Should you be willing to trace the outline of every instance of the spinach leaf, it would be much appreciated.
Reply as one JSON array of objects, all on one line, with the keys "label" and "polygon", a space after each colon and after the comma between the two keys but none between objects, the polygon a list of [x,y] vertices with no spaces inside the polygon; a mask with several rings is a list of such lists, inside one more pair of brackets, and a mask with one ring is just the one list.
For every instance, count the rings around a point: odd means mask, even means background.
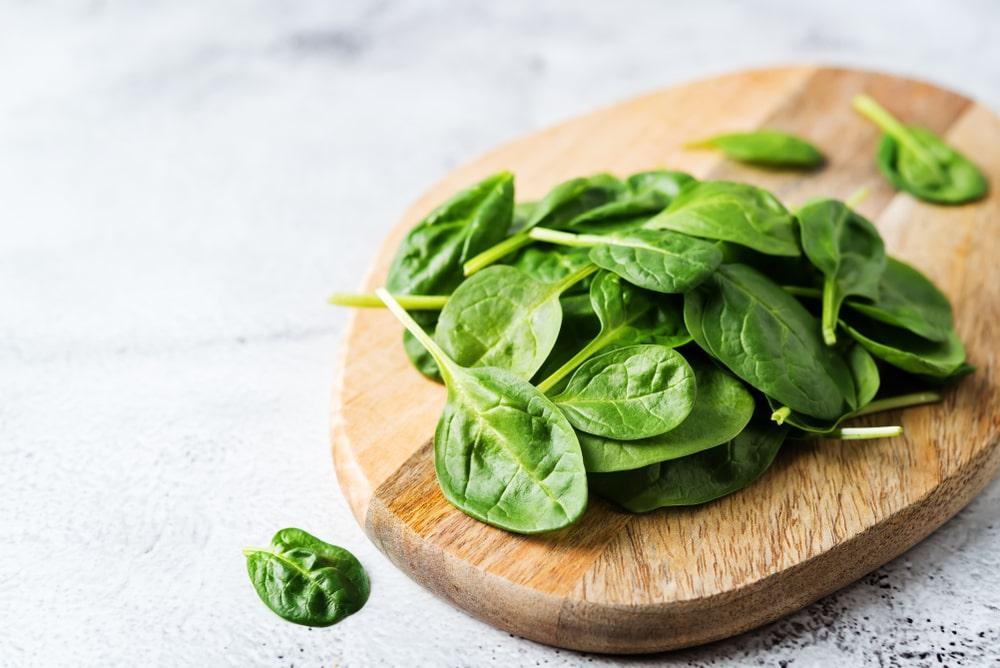
[{"label": "spinach leaf", "polygon": [[786,430],[770,425],[765,414],[753,419],[743,431],[729,442],[695,454],[654,464],[635,470],[607,473],[596,473],[589,476],[591,487],[595,492],[633,512],[644,513],[661,507],[698,505],[720,498],[748,486],[769,468],[787,434]]},{"label": "spinach leaf", "polygon": [[725,365],[738,376],[768,396],[796,411],[823,419],[835,419],[856,407],[852,403],[856,395],[849,369],[842,357],[823,343],[816,319],[793,297],[761,273],[745,265],[725,263],[701,286],[685,295],[684,318],[689,332],[700,347]]},{"label": "spinach leaf", "polygon": [[767,130],[720,134],[713,137],[688,144],[687,148],[713,148],[721,150],[728,158],[736,161],[769,167],[814,168],[823,164],[824,160],[823,154],[812,144],[794,135],[782,132]]},{"label": "spinach leaf", "polygon": [[854,383],[855,395],[851,403],[855,408],[834,419],[821,419],[793,411],[768,397],[768,402],[773,410],[772,419],[780,425],[787,424],[803,431],[815,433],[830,433],[837,429],[843,421],[859,414],[863,408],[871,403],[879,389],[881,380],[877,365],[871,355],[860,345],[852,344],[845,355]]},{"label": "spinach leaf", "polygon": [[904,125],[869,96],[859,95],[853,101],[854,108],[878,126],[884,133],[877,154],[877,163],[884,176],[896,187],[926,201],[943,204],[959,204],[979,199],[985,195],[988,188],[986,179],[976,166],[930,131],[922,128]]},{"label": "spinach leaf", "polygon": [[933,341],[944,342],[950,337],[954,326],[951,307],[947,299],[934,284],[915,268],[897,259],[889,257],[879,283],[878,294],[872,302],[848,300],[847,305],[852,309],[875,320],[906,329],[918,335]]},{"label": "spinach leaf", "polygon": [[694,180],[691,176],[682,172],[662,170],[635,173],[625,180],[627,190],[617,199],[587,211],[570,220],[564,227],[575,232],[600,234],[619,233],[639,228],[653,215],[665,209],[686,184]]},{"label": "spinach leaf", "polygon": [[724,443],[737,436],[748,423],[754,411],[754,401],[751,394],[739,380],[710,362],[695,358],[691,364],[695,374],[697,393],[691,412],[677,427],[664,433],[640,440],[626,441],[581,433],[577,433],[587,472],[608,472],[635,469],[655,463],[686,456]]},{"label": "spinach leaf", "polygon": [[552,374],[576,354],[599,333],[600,323],[591,306],[589,294],[574,294],[569,295],[565,294],[560,298],[563,312],[562,326],[555,344],[549,356],[533,378],[533,382],[537,383]]},{"label": "spinach leaf", "polygon": [[574,247],[591,247],[590,260],[598,266],[618,274],[633,284],[653,291],[667,293],[682,293],[698,285],[708,277],[721,262],[722,253],[714,244],[682,234],[664,230],[639,229],[608,236],[585,234],[575,234],[535,227],[529,234],[534,239]]},{"label": "spinach leaf", "polygon": [[545,247],[529,246],[518,253],[510,265],[520,270],[534,279],[546,283],[554,283],[579,270],[591,263],[589,256],[589,249],[583,248],[544,246]]},{"label": "spinach leaf", "polygon": [[681,191],[685,187],[697,179],[684,172],[670,170],[658,169],[631,174],[626,180],[626,185],[630,193],[634,196],[642,196],[654,194],[660,197],[664,207],[668,205]]},{"label": "spinach leaf", "polygon": [[453,294],[441,312],[435,336],[442,349],[459,365],[467,367],[501,367],[524,379],[530,378],[542,365],[554,346],[561,326],[562,313],[559,298],[564,291],[597,269],[590,264],[554,283],[540,283],[514,267],[498,265],[479,272],[465,281]]},{"label": "spinach leaf", "polygon": [[384,288],[376,292],[391,311],[434,357],[448,388],[448,398],[435,432],[434,445],[437,476],[444,495],[453,505],[474,518],[500,528],[519,533],[531,534],[563,528],[578,519],[585,510],[587,499],[587,481],[580,448],[573,428],[552,401],[528,382],[503,369],[493,367],[465,368],[455,363],[419,326]]},{"label": "spinach leaf", "polygon": [[847,296],[852,295],[877,299],[880,279],[886,264],[884,244],[877,230],[869,221],[837,200],[823,199],[806,204],[797,213],[803,249],[810,262],[824,274],[821,327],[824,340],[830,346],[836,342],[835,332],[841,305]]},{"label": "spinach leaf", "polygon": [[248,574],[259,597],[272,611],[288,621],[299,624],[318,627],[329,626],[360,610],[369,597],[370,586],[366,572],[355,556],[343,548],[326,543],[299,529],[287,528],[276,533],[269,548],[245,548]]},{"label": "spinach leaf", "polygon": [[[404,351],[413,366],[425,377],[435,382],[443,383],[440,372],[431,356],[414,336],[404,329],[403,338]],[[415,313],[414,317],[432,336],[436,326],[437,314],[432,315]]]},{"label": "spinach leaf", "polygon": [[582,348],[553,373],[538,384],[539,388],[546,392],[556,387],[562,380],[582,363],[598,352],[609,347],[649,343],[675,347],[690,341],[690,337],[684,327],[681,306],[667,296],[654,300],[646,293],[622,280],[619,276],[610,272],[600,271],[593,279],[590,290],[591,306],[600,323],[600,333]]},{"label": "spinach leaf", "polygon": [[891,365],[911,373],[938,379],[947,379],[967,372],[964,366],[966,355],[965,347],[952,329],[945,341],[931,341],[903,329],[861,316],[852,316],[848,323],[842,320],[841,324],[851,337],[875,357],[881,359]]},{"label": "spinach leaf", "polygon": [[692,183],[685,187],[666,210],[651,219],[645,226],[651,229],[667,229],[697,237],[731,242],[749,247],[765,254],[783,256],[799,256],[800,252],[792,216],[774,196],[765,190],[746,184],[722,181],[703,181]]},{"label": "spinach leaf", "polygon": [[622,347],[593,357],[585,362],[572,374],[564,390],[551,398],[576,429],[592,434],[623,440],[641,439],[666,432],[678,426],[691,412],[697,391],[694,373],[684,358],[670,347],[649,344]]}]

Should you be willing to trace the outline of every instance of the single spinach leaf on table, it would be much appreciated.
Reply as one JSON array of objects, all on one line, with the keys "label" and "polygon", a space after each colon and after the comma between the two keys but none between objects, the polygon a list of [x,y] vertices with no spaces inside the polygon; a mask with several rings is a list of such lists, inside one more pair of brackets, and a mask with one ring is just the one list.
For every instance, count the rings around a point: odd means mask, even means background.
[{"label": "single spinach leaf on table", "polygon": [[578,432],[578,436],[587,472],[608,472],[635,469],[655,463],[686,456],[724,443],[737,436],[749,422],[754,411],[754,399],[743,383],[708,360],[693,358],[691,363],[696,379],[697,393],[691,412],[677,427],[664,433],[640,440],[625,441]]},{"label": "single spinach leaf on table", "polygon": [[685,295],[684,316],[688,331],[700,347],[752,386],[791,409],[820,419],[835,419],[857,407],[852,404],[856,395],[848,364],[838,352],[825,345],[821,337],[817,320],[793,297],[761,273],[745,265],[725,263],[701,286]]},{"label": "single spinach leaf on table", "polygon": [[685,187],[666,210],[652,218],[645,226],[651,229],[667,229],[701,238],[726,241],[746,246],[765,254],[783,256],[799,256],[800,250],[792,216],[782,204],[769,192],[751,185],[724,181],[702,181],[692,183]]},{"label": "single spinach leaf on table", "polygon": [[287,528],[276,533],[269,548],[248,548],[244,550],[249,576],[259,597],[272,611],[288,621],[299,624],[318,627],[329,626],[360,610],[369,597],[370,587],[366,572],[354,555],[340,547],[326,543],[299,529]]},{"label": "single spinach leaf on table", "polygon": [[862,316],[853,316],[848,319],[842,320],[841,324],[850,336],[874,356],[899,369],[922,376],[938,379],[946,379],[964,374],[967,370],[964,364],[966,357],[965,347],[953,329],[944,341],[931,341],[908,331]]},{"label": "single spinach leaf on table", "polygon": [[618,348],[591,358],[577,368],[562,391],[551,397],[576,429],[595,435],[627,440],[641,439],[668,431],[680,424],[691,412],[697,391],[694,372],[683,357],[673,349],[663,346],[646,344]]},{"label": "single spinach leaf on table", "polygon": [[810,169],[818,167],[824,163],[824,157],[820,150],[810,143],[792,134],[769,130],[759,130],[750,132],[725,133],[688,144],[688,148],[713,148],[721,150],[729,159],[741,162],[769,167]]},{"label": "single spinach leaf on table", "polygon": [[886,264],[884,244],[877,230],[869,221],[852,210],[842,202],[830,199],[809,202],[797,212],[803,250],[809,261],[824,274],[821,324],[824,341],[830,346],[836,342],[835,332],[841,306],[846,297],[854,295],[874,300],[878,298],[880,280]]},{"label": "single spinach leaf on table", "polygon": [[589,475],[590,485],[594,492],[633,512],[644,513],[663,507],[697,505],[723,497],[747,486],[763,474],[771,465],[787,434],[787,430],[775,427],[764,413],[754,418],[741,433],[727,443],[688,456],[653,464],[639,469],[612,473],[597,473]]},{"label": "single spinach leaf on table", "polygon": [[772,417],[778,424],[786,424],[810,433],[829,433],[838,428],[843,421],[852,417],[861,409],[872,402],[880,388],[881,378],[877,365],[871,355],[862,346],[852,343],[844,355],[852,375],[855,393],[854,399],[851,403],[855,408],[834,419],[820,419],[782,407],[779,403],[768,396],[768,402],[773,410]]},{"label": "single spinach leaf on table", "polygon": [[896,187],[926,201],[942,204],[959,204],[979,199],[986,194],[988,187],[986,179],[976,166],[932,132],[922,128],[904,125],[869,96],[861,95],[854,98],[854,108],[878,126],[884,133],[877,152],[877,163],[884,176]]},{"label": "single spinach leaf on table", "polygon": [[465,368],[455,363],[398,304],[385,289],[376,292],[410,332],[426,346],[440,368],[448,390],[447,402],[437,426],[434,439],[435,465],[439,483],[446,499],[471,517],[508,531],[530,534],[560,529],[576,521],[585,510],[587,499],[586,475],[575,432],[560,410],[541,392],[529,383],[506,370],[493,367]]},{"label": "single spinach leaf on table", "polygon": [[640,229],[609,237],[604,242],[593,246],[590,251],[590,259],[598,266],[621,276],[633,284],[653,291],[667,293],[683,293],[697,286],[712,274],[721,261],[722,253],[715,245],[699,239],[666,230]]},{"label": "single spinach leaf on table", "polygon": [[611,272],[599,271],[591,282],[590,295],[591,306],[600,323],[600,332],[556,370],[539,382],[540,390],[549,391],[557,387],[561,381],[582,363],[596,353],[609,347],[649,343],[675,347],[691,341],[683,323],[682,306],[670,296],[651,295],[629,284]]},{"label": "single spinach leaf on table", "polygon": [[554,346],[560,330],[562,315],[560,296],[566,289],[596,270],[593,265],[588,265],[555,283],[542,283],[510,266],[498,265],[486,269],[470,277],[454,292],[440,315],[435,337],[442,349],[458,364],[465,367],[501,367],[524,379],[530,378],[542,365]]}]

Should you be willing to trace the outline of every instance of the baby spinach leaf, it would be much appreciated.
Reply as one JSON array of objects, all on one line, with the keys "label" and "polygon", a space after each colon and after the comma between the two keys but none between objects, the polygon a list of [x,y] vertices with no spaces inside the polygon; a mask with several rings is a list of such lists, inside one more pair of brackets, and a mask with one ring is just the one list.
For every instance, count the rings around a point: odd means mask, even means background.
[{"label": "baby spinach leaf", "polygon": [[875,320],[906,329],[918,335],[933,341],[944,342],[952,335],[953,323],[951,306],[947,299],[934,284],[915,268],[897,259],[889,257],[879,283],[878,293],[872,302],[857,300],[848,300],[847,305],[852,309]]},{"label": "baby spinach leaf", "polygon": [[976,166],[930,131],[922,128],[904,125],[869,96],[860,95],[854,98],[854,108],[878,126],[884,133],[877,154],[877,163],[884,176],[896,187],[926,201],[943,204],[959,204],[979,199],[985,195],[988,187],[986,179]]},{"label": "baby spinach leaf", "polygon": [[498,265],[479,272],[465,281],[454,293],[441,313],[436,331],[436,339],[445,352],[462,367],[501,367],[524,379],[530,378],[542,365],[555,344],[561,325],[562,313],[559,298],[564,291],[597,269],[591,264],[554,283],[540,283],[514,267]]},{"label": "baby spinach leaf", "polygon": [[964,346],[953,329],[944,341],[931,341],[903,329],[861,316],[852,316],[848,322],[840,321],[846,331],[872,355],[900,369],[918,375],[941,379],[963,374],[966,355]]},{"label": "baby spinach leaf", "polygon": [[287,528],[276,533],[269,548],[245,548],[248,574],[259,597],[272,611],[288,621],[299,624],[318,627],[329,626],[360,610],[369,597],[370,586],[366,572],[355,556],[343,548],[326,543],[299,529]]},{"label": "baby spinach leaf", "polygon": [[671,348],[655,345],[636,345],[623,347],[592,357],[577,368],[564,389],[552,399],[576,429],[592,434],[623,440],[641,439],[668,431],[680,424],[691,412],[697,390],[694,373],[684,358]]},{"label": "baby spinach leaf", "polygon": [[725,371],[705,360],[695,359],[691,364],[696,377],[697,394],[690,414],[674,429],[645,439],[627,441],[577,433],[587,472],[607,472],[634,469],[667,460],[680,458],[724,443],[738,435],[749,421],[754,411],[754,398],[741,382]]},{"label": "baby spinach leaf", "polygon": [[589,294],[574,294],[570,295],[564,294],[560,299],[563,312],[562,326],[555,344],[549,356],[533,378],[533,382],[537,383],[557,370],[571,358],[599,333],[600,323],[591,306]]},{"label": "baby spinach leaf", "polygon": [[610,174],[602,173],[587,177],[575,178],[557,185],[539,202],[522,229],[526,230],[539,225],[554,228],[560,228],[568,224],[583,213],[619,199],[627,192],[625,184],[619,179]]},{"label": "baby spinach leaf", "polygon": [[681,306],[667,296],[654,300],[652,296],[629,284],[613,273],[601,271],[593,279],[590,290],[591,307],[602,325],[599,334],[554,372],[537,385],[544,391],[549,391],[583,362],[598,352],[614,345],[619,346],[650,342],[674,348],[691,340],[684,327]]},{"label": "baby spinach leaf", "polygon": [[[404,330],[403,337],[403,343],[404,351],[411,363],[422,375],[435,382],[441,383],[443,382],[436,364],[433,359],[423,346],[409,332]],[[414,314],[414,318],[432,335],[437,321],[437,314]]]},{"label": "baby spinach leaf", "polygon": [[633,174],[625,180],[626,191],[614,200],[578,215],[565,225],[565,229],[580,233],[592,233],[599,234],[620,233],[639,228],[648,221],[650,217],[666,208],[684,185],[694,180],[691,176],[682,172],[663,170],[655,170]]},{"label": "baby spinach leaf", "polygon": [[485,179],[478,184],[457,194],[417,224],[405,237],[389,269],[387,287],[391,292],[410,295],[448,295],[463,281],[462,262],[503,239],[511,223],[514,200],[513,174],[502,172]]},{"label": "baby spinach leaf", "polygon": [[658,292],[671,293],[683,293],[697,286],[711,275],[722,259],[721,251],[712,244],[686,235],[663,230],[644,229],[631,231],[605,239],[601,244],[592,246],[590,258],[597,266],[616,273],[635,285]]},{"label": "baby spinach leaf", "polygon": [[697,180],[689,174],[678,171],[658,169],[631,174],[626,180],[626,185],[630,193],[634,196],[640,196],[654,194],[660,197],[664,206],[669,205],[670,201],[677,196],[686,185]]},{"label": "baby spinach leaf", "polygon": [[824,160],[823,154],[812,144],[794,135],[782,132],[767,130],[720,134],[713,137],[688,144],[687,148],[714,148],[720,150],[730,159],[741,162],[769,167],[814,168],[823,164]]},{"label": "baby spinach leaf", "polygon": [[386,290],[376,291],[392,312],[434,357],[448,388],[448,398],[434,436],[435,465],[440,486],[448,501],[470,516],[497,527],[519,533],[531,534],[563,528],[578,519],[585,510],[587,499],[586,473],[575,432],[560,410],[541,392],[526,381],[503,369],[493,367],[465,368],[455,363],[395,301]]},{"label": "baby spinach leaf", "polygon": [[734,242],[769,255],[798,256],[800,252],[792,216],[774,196],[765,190],[747,184],[721,181],[692,182],[685,187],[666,210],[651,219],[645,226],[651,229],[667,229],[702,238]]},{"label": "baby spinach leaf", "polygon": [[698,505],[720,498],[748,486],[769,468],[787,434],[786,430],[770,425],[765,414],[753,419],[743,431],[729,442],[695,454],[650,465],[639,469],[612,473],[596,473],[589,476],[591,487],[595,492],[633,512],[644,513],[661,507]]},{"label": "baby spinach leaf", "polygon": [[824,198],[806,204],[797,213],[803,249],[810,262],[824,274],[821,327],[824,340],[830,346],[836,342],[835,332],[841,306],[846,296],[855,295],[877,300],[880,279],[886,264],[883,242],[877,230],[869,221],[838,201]]},{"label": "baby spinach leaf", "polygon": [[585,248],[559,247],[549,246],[530,246],[519,252],[510,265],[520,270],[534,279],[546,283],[554,283],[590,264],[589,249]]},{"label": "baby spinach leaf", "polygon": [[848,366],[839,354],[825,345],[820,336],[818,322],[798,301],[761,273],[745,265],[725,263],[701,286],[685,295],[684,317],[689,332],[700,347],[754,387],[793,410],[821,419],[835,419],[853,408],[855,390]]},{"label": "baby spinach leaf", "polygon": [[879,389],[881,380],[877,365],[871,355],[860,345],[852,344],[844,355],[850,369],[854,383],[855,395],[851,403],[855,408],[834,419],[820,419],[791,410],[768,397],[768,402],[773,410],[772,417],[778,424],[787,424],[804,431],[816,433],[829,433],[838,428],[843,421],[857,415],[859,411],[872,402]]}]

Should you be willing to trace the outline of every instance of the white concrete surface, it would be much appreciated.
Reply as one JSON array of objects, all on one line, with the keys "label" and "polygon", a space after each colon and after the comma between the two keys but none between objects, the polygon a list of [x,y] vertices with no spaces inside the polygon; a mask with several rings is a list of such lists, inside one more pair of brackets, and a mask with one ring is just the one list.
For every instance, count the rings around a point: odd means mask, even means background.
[{"label": "white concrete surface", "polygon": [[[398,572],[365,538],[346,509],[331,468],[327,432],[331,371],[346,314],[323,305],[328,291],[353,288],[384,233],[409,201],[451,167],[504,140],[642,91],[734,68],[801,61],[862,65],[939,81],[1000,108],[1000,5],[992,0],[859,2],[557,2],[170,0],[131,2],[0,1],[0,665],[7,666],[426,666],[617,665],[615,658],[578,655],[527,642],[481,624],[433,597]],[[862,581],[779,623],[707,648],[622,662],[626,665],[996,665],[1000,657],[1000,484],[996,484],[921,546]],[[285,525],[296,525],[355,551],[371,572],[373,596],[364,611],[332,629],[307,629],[283,622],[259,604],[245,576],[241,546],[263,542]]]}]

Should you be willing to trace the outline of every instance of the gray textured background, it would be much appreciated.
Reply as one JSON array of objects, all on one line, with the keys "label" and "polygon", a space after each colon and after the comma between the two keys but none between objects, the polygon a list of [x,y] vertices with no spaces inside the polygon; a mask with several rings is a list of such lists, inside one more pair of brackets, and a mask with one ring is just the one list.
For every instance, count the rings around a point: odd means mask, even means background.
[{"label": "gray textured background", "polygon": [[[1000,108],[1000,2],[956,2],[716,2],[202,2],[3,2],[0,12],[0,665],[428,665],[613,665],[612,658],[577,655],[523,641],[472,620],[407,580],[370,545],[349,515],[333,475],[327,437],[331,373],[346,314],[322,304],[329,290],[354,288],[379,241],[409,201],[450,168],[505,140],[636,93],[734,68],[801,61],[861,65],[938,81]],[[921,546],[863,580],[779,623],[720,644],[671,655],[625,661],[625,665],[982,665],[1000,662],[1000,484],[996,484]],[[242,545],[264,543],[285,524],[299,526],[354,550],[370,570],[374,594],[364,611],[332,629],[308,629],[284,623],[259,604],[243,570]]]}]

